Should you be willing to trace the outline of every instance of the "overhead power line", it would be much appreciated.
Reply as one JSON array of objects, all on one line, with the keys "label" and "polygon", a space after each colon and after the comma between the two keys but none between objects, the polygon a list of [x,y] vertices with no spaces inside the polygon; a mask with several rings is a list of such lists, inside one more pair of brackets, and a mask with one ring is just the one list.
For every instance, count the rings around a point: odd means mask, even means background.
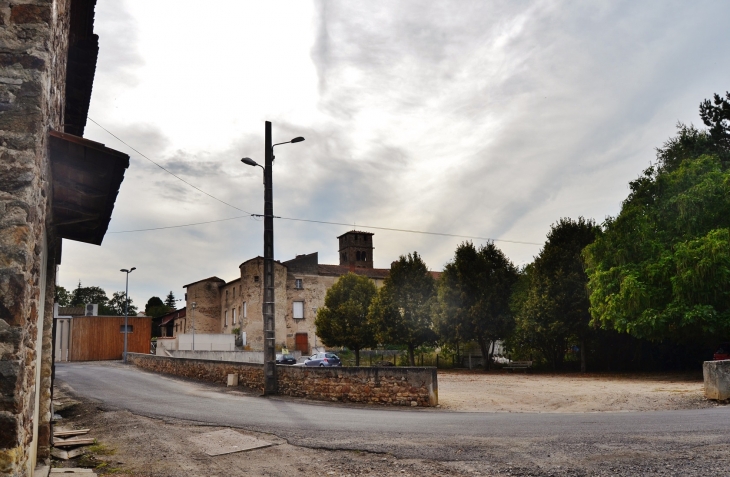
[{"label": "overhead power line", "polygon": [[87,118],[99,127],[135,152],[155,165],[164,171],[168,173],[189,186],[210,197],[215,200],[235,209],[249,214],[251,213],[222,200],[201,189],[182,178],[158,163],[151,159],[135,148],[101,125],[90,117]]},{"label": "overhead power line", "polygon": [[[107,133],[156,166],[189,186],[217,201],[242,212],[248,215],[194,223],[159,227],[119,231],[109,231],[108,234],[117,234],[160,230],[187,227],[234,220],[249,217],[261,216],[258,214],[253,214],[218,198],[194,185],[174,173],[155,161],[151,159],[90,117],[87,118]],[[366,225],[361,225],[358,227],[380,230],[459,238],[505,242],[509,243],[533,245],[543,245],[538,243],[474,236],[425,231],[412,230]],[[344,226],[351,226],[351,224],[318,220],[305,219],[286,217],[275,217],[276,219],[322,224]]]}]

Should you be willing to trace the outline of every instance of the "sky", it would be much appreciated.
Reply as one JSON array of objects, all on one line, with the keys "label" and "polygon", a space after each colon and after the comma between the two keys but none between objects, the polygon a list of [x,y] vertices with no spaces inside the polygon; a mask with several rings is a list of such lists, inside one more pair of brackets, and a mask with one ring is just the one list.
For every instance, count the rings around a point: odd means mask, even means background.
[{"label": "sky", "polygon": [[[319,252],[320,263],[338,264],[337,236],[351,229],[374,231],[374,266],[385,269],[401,255],[417,250],[431,270],[441,270],[467,236],[478,246],[491,238],[518,267],[529,263],[538,254],[551,225],[562,217],[603,219],[618,214],[630,182],[655,160],[655,150],[674,134],[678,122],[702,126],[697,109],[701,100],[729,90],[730,3],[713,1],[430,1],[285,1],[249,2],[210,0],[204,4],[174,0],[98,0],[95,21],[100,51],[85,137],[129,154],[131,159],[102,246],[65,241],[58,284],[67,288],[96,285],[111,293],[125,288],[125,276],[119,269],[137,267],[129,278],[130,295],[137,306],[171,291],[182,299],[185,284],[212,276],[235,280],[239,263],[263,253],[263,222],[248,215],[263,212],[262,169],[241,164],[242,156],[263,163],[264,121],[272,121],[274,143],[303,135],[305,142],[277,146],[273,172],[275,216],[349,224],[331,225],[280,219],[275,220],[275,258],[283,261],[304,253]],[[368,226],[459,235],[455,237],[373,229]],[[233,219],[199,225],[138,232],[127,231]],[[194,189],[161,168],[165,168],[204,192]]]}]

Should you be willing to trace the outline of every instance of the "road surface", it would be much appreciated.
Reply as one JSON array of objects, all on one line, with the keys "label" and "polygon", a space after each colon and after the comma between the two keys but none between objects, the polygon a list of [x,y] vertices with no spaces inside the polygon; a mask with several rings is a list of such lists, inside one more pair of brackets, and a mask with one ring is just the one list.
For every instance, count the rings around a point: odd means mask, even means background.
[{"label": "road surface", "polygon": [[315,403],[292,399],[264,398],[228,390],[222,387],[146,372],[130,366],[93,363],[58,363],[56,367],[56,378],[70,386],[75,393],[111,409],[125,409],[144,416],[186,420],[274,434],[296,445],[314,448],[343,449],[384,452],[403,458],[424,458],[438,460],[518,459],[522,456],[561,454],[572,460],[587,461],[598,453],[615,455],[617,463],[623,464],[662,460],[677,472],[680,468],[687,475],[726,470],[719,475],[730,475],[726,462],[730,457],[730,406],[720,406],[707,409],[676,411],[565,414],[452,412],[435,409],[416,410]]}]

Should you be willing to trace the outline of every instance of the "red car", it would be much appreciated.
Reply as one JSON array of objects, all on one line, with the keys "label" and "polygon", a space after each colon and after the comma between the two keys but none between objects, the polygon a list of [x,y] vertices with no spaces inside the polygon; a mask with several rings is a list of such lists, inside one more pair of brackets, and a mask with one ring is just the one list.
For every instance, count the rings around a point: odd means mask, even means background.
[{"label": "red car", "polygon": [[730,360],[730,342],[724,342],[726,343],[721,343],[717,350],[714,354],[713,359],[716,360]]}]

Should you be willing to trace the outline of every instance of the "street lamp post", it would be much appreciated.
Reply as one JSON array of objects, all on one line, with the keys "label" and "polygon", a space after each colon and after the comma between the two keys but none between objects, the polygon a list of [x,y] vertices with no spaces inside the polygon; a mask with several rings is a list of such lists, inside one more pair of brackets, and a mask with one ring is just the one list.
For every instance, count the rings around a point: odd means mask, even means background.
[{"label": "street lamp post", "polygon": [[191,318],[192,338],[192,351],[195,351],[195,344],[194,346],[195,338],[195,329],[194,314],[197,304],[196,302],[192,302],[191,305]]},{"label": "street lamp post", "polygon": [[129,274],[137,268],[133,266],[130,270],[122,269],[119,271],[126,273],[125,298],[125,310],[124,333],[124,344],[123,361],[126,365],[127,361],[128,336],[128,309],[129,301],[128,290]]},{"label": "street lamp post", "polygon": [[242,163],[252,166],[262,167],[264,174],[264,299],[262,307],[263,319],[264,347],[264,395],[277,394],[278,386],[276,371],[275,328],[274,264],[273,190],[272,183],[272,166],[274,158],[273,148],[278,145],[304,141],[304,137],[297,137],[289,141],[272,145],[271,122],[265,121],[265,163],[263,167],[248,157],[241,159]]}]

